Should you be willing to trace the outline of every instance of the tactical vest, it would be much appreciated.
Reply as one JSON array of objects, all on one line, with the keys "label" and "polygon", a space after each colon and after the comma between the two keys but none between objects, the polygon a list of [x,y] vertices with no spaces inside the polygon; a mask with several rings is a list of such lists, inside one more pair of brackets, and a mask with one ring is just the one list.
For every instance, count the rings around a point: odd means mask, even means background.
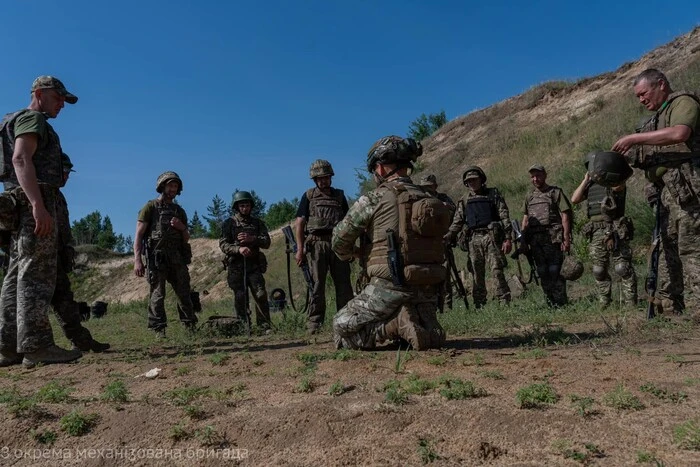
[{"label": "tactical vest", "polygon": [[184,219],[184,211],[180,206],[174,203],[167,203],[156,200],[152,200],[151,220],[149,224],[150,231],[148,235],[149,248],[156,250],[171,248],[175,247],[178,248],[183,244],[182,233],[173,228],[170,224],[171,218],[176,217],[182,220]]},{"label": "tactical vest", "polygon": [[[59,138],[50,124],[46,121],[48,141],[38,146],[32,160],[35,168],[37,181],[59,188],[63,182],[63,171],[61,159],[62,151]],[[40,113],[30,109],[23,109],[6,115],[0,124],[0,149],[1,153],[0,174],[0,181],[5,182],[7,188],[20,186],[19,182],[15,173],[12,161],[15,143],[14,124],[18,117],[29,112]],[[43,119],[47,119],[42,113]]]},{"label": "tactical vest", "polygon": [[389,181],[378,187],[384,194],[375,209],[370,233],[372,241],[367,263],[369,277],[379,277],[392,280],[387,263],[388,242],[387,237],[387,230],[395,232],[395,242],[399,250],[403,269],[404,285],[430,285],[439,283],[445,280],[443,235],[447,232],[450,225],[450,211],[441,201],[424,191],[417,185],[400,181]]},{"label": "tactical vest", "polygon": [[484,193],[469,193],[465,196],[466,202],[464,205],[465,213],[465,221],[468,228],[472,230],[479,229],[484,229],[488,227],[490,223],[499,220],[494,200],[495,194],[492,189],[487,188]]},{"label": "tactical vest", "polygon": [[313,234],[326,234],[331,232],[336,224],[340,222],[344,216],[343,209],[344,194],[342,190],[331,188],[331,192],[328,196],[316,187],[307,190],[306,195],[309,201],[309,218],[306,227],[307,232]]},{"label": "tactical vest", "polygon": [[[625,212],[626,190],[616,191],[594,183],[588,188],[587,207],[587,214],[589,219],[593,221],[612,221],[621,218]],[[606,206],[611,206],[615,208],[607,209]]]},{"label": "tactical vest", "polygon": [[[263,222],[256,217],[250,216],[244,217],[237,213],[224,223],[222,235],[227,238],[232,239],[235,244],[238,244],[237,237],[238,233],[246,232],[257,237],[261,235]],[[255,265],[263,265],[266,270],[267,263],[266,258],[259,246],[247,245],[255,254],[245,259],[249,268]],[[227,262],[230,267],[237,268],[242,267],[244,257],[239,254],[235,254],[227,256]]]},{"label": "tactical vest", "polygon": [[550,186],[544,193],[536,189],[531,192],[527,199],[528,228],[547,227],[556,224],[562,224],[561,214],[560,214],[557,203],[557,196],[562,190],[555,186]]}]

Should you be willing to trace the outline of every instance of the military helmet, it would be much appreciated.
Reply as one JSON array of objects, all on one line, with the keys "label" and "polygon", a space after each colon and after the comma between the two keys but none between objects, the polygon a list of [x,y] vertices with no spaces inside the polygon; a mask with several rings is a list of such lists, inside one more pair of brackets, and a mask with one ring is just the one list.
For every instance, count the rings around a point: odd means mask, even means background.
[{"label": "military helmet", "polygon": [[183,188],[183,184],[181,179],[178,174],[172,171],[166,171],[160,175],[157,179],[156,188],[157,193],[162,193],[166,184],[171,181],[175,181],[178,182],[179,186],[177,193],[178,196],[181,193]]},{"label": "military helmet", "polygon": [[623,183],[633,174],[633,170],[629,165],[623,155],[619,153],[610,151],[603,152],[592,152],[587,155],[584,163],[592,181],[604,187],[612,187],[617,186]]},{"label": "military helmet", "polygon": [[413,167],[413,163],[422,155],[422,145],[411,138],[403,138],[393,135],[381,138],[374,143],[370,149],[367,156],[367,164],[368,172],[373,173],[377,163],[391,164],[395,164],[400,167]]},{"label": "military helmet", "polygon": [[428,174],[430,175],[423,176],[420,180],[419,186],[434,186],[436,187],[438,184],[436,178],[436,176],[432,174]]},{"label": "military helmet", "polygon": [[334,176],[334,172],[332,166],[330,162],[326,160],[318,159],[312,163],[309,172],[310,177],[312,180],[318,177],[330,176]]},{"label": "military helmet", "polygon": [[246,191],[238,191],[234,194],[233,201],[233,208],[235,209],[238,203],[244,201],[248,201],[250,202],[252,207],[254,207],[255,202],[250,192]]},{"label": "military helmet", "polygon": [[579,279],[582,275],[584,271],[583,263],[574,256],[570,255],[566,255],[562,264],[560,271],[560,276],[568,281],[574,281]]},{"label": "military helmet", "polygon": [[463,175],[463,183],[466,187],[467,184],[467,180],[471,178],[480,178],[482,183],[482,184],[486,183],[487,178],[484,172],[480,167],[476,166],[468,166]]}]

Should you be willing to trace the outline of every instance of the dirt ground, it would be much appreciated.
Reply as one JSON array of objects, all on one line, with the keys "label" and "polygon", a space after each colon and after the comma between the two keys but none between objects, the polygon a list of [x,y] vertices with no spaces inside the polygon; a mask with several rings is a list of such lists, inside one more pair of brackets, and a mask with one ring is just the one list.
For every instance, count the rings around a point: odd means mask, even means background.
[{"label": "dirt ground", "polygon": [[[442,351],[398,353],[395,346],[379,352],[335,352],[327,335],[314,341],[268,341],[261,336],[245,344],[213,339],[193,352],[167,343],[144,349],[113,349],[106,353],[86,355],[78,364],[40,366],[32,371],[13,366],[0,372],[0,388],[15,388],[27,396],[53,380],[74,388],[67,402],[40,404],[41,410],[26,415],[11,414],[7,404],[0,405],[4,421],[0,429],[0,465],[267,465],[419,465],[428,461],[436,465],[637,465],[644,460],[649,465],[683,466],[700,465],[700,451],[686,450],[673,442],[673,427],[691,419],[697,423],[700,411],[700,334],[697,327],[641,343],[625,337],[590,338],[602,329],[568,331],[571,343],[547,347],[514,347],[509,339],[452,338]],[[404,404],[389,401],[389,382],[437,381],[448,376],[470,381],[486,395],[462,400],[447,400],[438,387],[426,389],[425,394],[408,394]],[[557,402],[538,409],[520,408],[515,395],[519,389],[534,383],[548,383],[559,397]],[[61,429],[59,419],[74,409],[98,416],[92,430],[81,437],[70,436]],[[621,384],[644,405],[640,410],[619,410],[605,404],[605,396]],[[117,403],[101,400],[105,385],[114,380],[123,381],[129,392],[128,402]],[[58,436],[53,445],[40,444],[32,434],[54,431]],[[162,370],[156,379],[136,376],[156,367]],[[339,395],[328,394],[335,382]],[[581,398],[593,399],[584,407]]]}]

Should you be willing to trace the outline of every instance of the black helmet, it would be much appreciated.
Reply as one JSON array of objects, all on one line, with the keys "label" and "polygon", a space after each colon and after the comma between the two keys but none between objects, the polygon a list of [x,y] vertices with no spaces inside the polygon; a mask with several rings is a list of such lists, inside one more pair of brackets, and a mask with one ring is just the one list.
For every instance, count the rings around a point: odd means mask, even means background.
[{"label": "black helmet", "polygon": [[463,175],[463,183],[466,187],[468,178],[473,178],[477,177],[481,179],[482,184],[486,183],[487,178],[484,172],[480,167],[476,166],[468,166]]},{"label": "black helmet", "polygon": [[233,201],[233,208],[235,209],[237,204],[240,202],[244,201],[248,201],[250,202],[252,207],[254,207],[255,202],[250,192],[246,191],[238,191],[234,194]]},{"label": "black helmet", "polygon": [[380,139],[373,144],[368,153],[367,158],[367,167],[369,172],[373,173],[377,163],[395,164],[401,167],[413,167],[413,163],[422,155],[422,147],[420,143],[411,138],[402,138],[398,136],[392,135]]},{"label": "black helmet", "polygon": [[172,171],[166,171],[160,175],[157,179],[156,188],[157,193],[162,193],[165,185],[170,181],[174,181],[178,182],[179,186],[177,193],[178,196],[181,193],[183,188],[183,184],[181,179],[178,174]]},{"label": "black helmet", "polygon": [[610,151],[604,152],[594,152],[587,155],[584,163],[590,175],[592,181],[604,187],[612,187],[617,186],[623,183],[633,174],[633,170],[629,165],[623,155],[619,153]]}]

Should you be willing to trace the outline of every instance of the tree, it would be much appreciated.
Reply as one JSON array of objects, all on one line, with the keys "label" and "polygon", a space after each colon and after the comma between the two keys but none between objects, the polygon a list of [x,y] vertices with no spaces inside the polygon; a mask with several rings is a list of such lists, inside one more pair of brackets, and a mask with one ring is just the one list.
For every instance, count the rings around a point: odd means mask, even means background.
[{"label": "tree", "polygon": [[206,228],[202,222],[199,216],[197,211],[195,211],[189,225],[190,234],[191,238],[205,238],[208,233]]},{"label": "tree", "polygon": [[114,250],[117,243],[117,237],[114,232],[112,224],[109,216],[105,216],[104,220],[102,224],[99,232],[97,236],[97,245],[102,248],[109,250]]},{"label": "tree", "polygon": [[219,238],[221,235],[222,224],[229,216],[230,210],[226,205],[222,198],[217,195],[215,195],[210,206],[207,207],[208,216],[203,216],[206,221],[207,221],[208,225],[209,238]]},{"label": "tree", "polygon": [[297,209],[299,203],[299,199],[295,198],[289,201],[286,198],[278,202],[271,204],[264,218],[265,223],[269,229],[274,229],[281,226],[286,223],[295,218]]},{"label": "tree", "polygon": [[[253,199],[253,208],[251,212],[252,216],[264,219],[265,215],[266,202],[259,197],[254,190],[247,190],[251,195]],[[240,191],[247,191],[245,190],[240,190],[237,188],[233,191],[231,203],[229,207],[230,212],[233,213],[233,199],[236,193]]]},{"label": "tree", "polygon": [[76,245],[87,244],[97,244],[99,235],[103,228],[102,217],[99,211],[94,211],[78,221],[73,221],[72,232]]},{"label": "tree", "polygon": [[115,250],[120,253],[128,253],[133,252],[133,240],[131,236],[124,237],[121,233],[116,236],[116,241]]},{"label": "tree", "polygon": [[409,125],[408,137],[420,141],[428,137],[447,122],[447,118],[444,109],[440,113],[427,115],[424,113]]}]

